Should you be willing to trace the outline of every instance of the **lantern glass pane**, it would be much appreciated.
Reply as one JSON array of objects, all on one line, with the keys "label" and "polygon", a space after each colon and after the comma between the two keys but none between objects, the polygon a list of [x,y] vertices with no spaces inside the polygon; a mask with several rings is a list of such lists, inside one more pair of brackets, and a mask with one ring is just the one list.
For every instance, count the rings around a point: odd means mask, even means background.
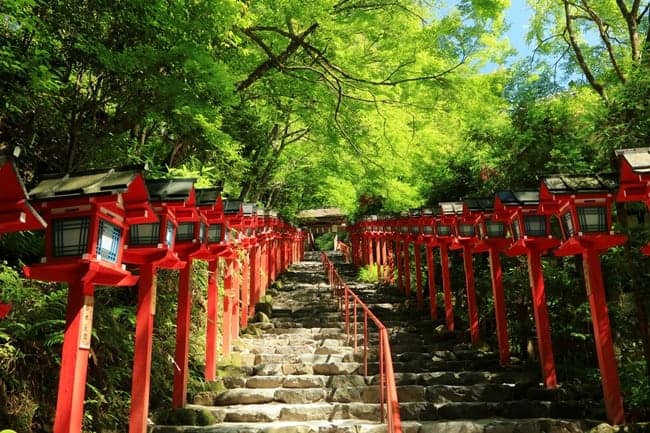
[{"label": "lantern glass pane", "polygon": [[121,228],[102,219],[100,219],[98,234],[99,234],[98,239],[96,252],[98,259],[99,259],[113,263],[117,262],[119,248],[122,235],[122,230]]},{"label": "lantern glass pane", "polygon": [[176,241],[190,241],[194,239],[194,232],[195,228],[193,222],[185,222],[178,225],[176,236]]},{"label": "lantern glass pane", "polygon": [[87,252],[89,227],[90,223],[90,217],[84,217],[80,218],[53,220],[53,255],[56,257],[81,256]]},{"label": "lantern glass pane", "polygon": [[168,221],[166,226],[165,241],[166,244],[169,249],[173,248],[174,236],[174,225],[172,222]]},{"label": "lantern glass pane", "polygon": [[505,237],[505,225],[503,222],[488,220],[486,223],[487,237]]},{"label": "lantern glass pane", "polygon": [[434,231],[432,226],[424,226],[423,229],[423,233],[428,235],[432,235]]},{"label": "lantern glass pane", "polygon": [[545,216],[541,215],[528,215],[524,217],[525,233],[529,236],[546,236],[547,234],[546,220]]},{"label": "lantern glass pane", "polygon": [[401,232],[403,233],[407,233],[408,231],[408,227],[406,226],[401,226]]},{"label": "lantern glass pane", "polygon": [[577,210],[580,226],[582,232],[606,232],[607,230],[606,206],[590,206],[586,207],[578,207]]},{"label": "lantern glass pane", "polygon": [[147,223],[145,224],[136,224],[131,226],[129,230],[129,245],[155,245],[159,243],[160,229],[160,223]]},{"label": "lantern glass pane", "polygon": [[460,224],[459,225],[459,235],[463,237],[471,237],[475,235],[475,228],[473,224],[470,224],[462,223]]},{"label": "lantern glass pane", "polygon": [[554,238],[558,239],[562,239],[563,235],[561,226],[561,222],[559,218],[555,215],[551,215],[550,218],[550,222],[551,234]]},{"label": "lantern glass pane", "polygon": [[417,226],[412,226],[411,228],[411,232],[416,234],[419,233],[419,227]]},{"label": "lantern glass pane", "polygon": [[571,214],[571,212],[567,212],[562,215],[562,223],[564,230],[565,233],[567,237],[570,237],[574,235],[575,231]]},{"label": "lantern glass pane", "polygon": [[515,240],[517,240],[521,239],[521,230],[519,217],[512,222],[513,237],[514,235]]},{"label": "lantern glass pane", "polygon": [[203,222],[200,223],[199,232],[199,239],[201,243],[205,243],[207,240],[207,235],[206,224]]},{"label": "lantern glass pane", "polygon": [[208,231],[208,242],[211,243],[216,243],[221,242],[222,230],[222,224],[213,224],[209,226]]},{"label": "lantern glass pane", "polygon": [[436,226],[437,230],[437,234],[440,236],[447,236],[451,235],[451,226],[449,225],[443,224],[439,224]]}]

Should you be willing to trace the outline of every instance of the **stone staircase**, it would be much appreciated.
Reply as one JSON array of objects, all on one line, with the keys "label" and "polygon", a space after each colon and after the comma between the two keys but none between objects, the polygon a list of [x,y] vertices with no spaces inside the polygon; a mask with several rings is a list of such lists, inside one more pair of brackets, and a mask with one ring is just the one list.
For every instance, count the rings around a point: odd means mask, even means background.
[{"label": "stone staircase", "polygon": [[[360,374],[363,370],[361,352],[355,353],[346,340],[345,331],[316,253],[308,254],[305,261],[293,267],[282,276],[283,286],[274,292],[271,319],[251,324],[236,344],[236,353],[241,362],[240,375],[222,378],[226,391],[201,393],[195,396],[192,407],[210,410],[218,423],[202,427],[180,427],[154,426],[154,433],[183,432],[316,433],[365,433],[386,432],[386,426],[379,422],[378,387],[379,380],[375,349],[370,350],[367,378]],[[551,391],[541,388],[537,369],[517,362],[506,368],[500,366],[496,354],[471,348],[463,334],[446,332],[441,325],[418,313],[403,296],[379,290],[375,286],[352,283],[353,268],[340,263],[340,272],[389,329],[403,429],[406,433],[567,433],[587,431],[605,418],[597,389],[582,390],[563,388]],[[378,336],[370,334],[372,348]]]}]

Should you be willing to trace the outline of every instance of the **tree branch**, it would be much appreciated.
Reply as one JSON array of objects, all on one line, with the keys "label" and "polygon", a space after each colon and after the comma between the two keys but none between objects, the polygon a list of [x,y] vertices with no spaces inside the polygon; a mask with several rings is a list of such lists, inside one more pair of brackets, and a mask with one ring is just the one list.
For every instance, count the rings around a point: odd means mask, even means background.
[{"label": "tree branch", "polygon": [[607,100],[607,96],[603,85],[597,81],[585,59],[581,48],[577,40],[573,27],[573,21],[571,17],[569,1],[563,0],[565,17],[566,34],[569,36],[567,41],[570,45],[572,49],[577,62],[591,86],[603,99]]},{"label": "tree branch", "polygon": [[[256,68],[246,79],[238,84],[237,91],[242,91],[246,89],[263,76],[270,70],[274,68],[281,70],[286,60],[300,48],[301,42],[318,28],[318,24],[314,23],[303,32],[298,35],[291,35],[289,36],[291,40],[283,52],[276,56],[262,43],[261,47],[270,57]],[[249,35],[254,29],[243,30],[245,34]]]}]

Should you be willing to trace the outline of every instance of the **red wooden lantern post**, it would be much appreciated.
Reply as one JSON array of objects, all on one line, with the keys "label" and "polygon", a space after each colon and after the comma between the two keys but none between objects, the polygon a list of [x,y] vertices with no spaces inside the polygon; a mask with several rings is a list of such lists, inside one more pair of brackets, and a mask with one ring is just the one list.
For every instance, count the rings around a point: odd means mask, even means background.
[{"label": "red wooden lantern post", "polygon": [[249,306],[249,317],[252,317],[255,313],[255,305],[260,301],[262,288],[262,248],[264,240],[264,215],[265,211],[262,209],[256,209],[256,211],[253,228],[254,232],[254,242],[252,243],[251,254],[251,267],[250,271],[251,275],[251,300]]},{"label": "red wooden lantern post", "polygon": [[[32,231],[44,229],[47,225],[40,215],[34,210],[27,200],[28,198],[26,190],[11,157],[0,155],[0,185],[2,185],[0,192],[0,237],[6,233],[21,231]],[[4,318],[11,310],[11,304],[0,303],[0,319]]]},{"label": "red wooden lantern post", "polygon": [[189,356],[191,313],[191,289],[192,261],[198,259],[209,260],[213,257],[206,247],[207,233],[208,228],[206,219],[200,212],[197,206],[194,185],[194,179],[179,179],[170,179],[148,180],[147,186],[154,207],[163,206],[172,211],[178,225],[176,231],[173,247],[179,258],[185,262],[185,266],[180,268],[176,326],[175,366],[174,373],[172,403],[173,407],[184,407],[186,403],[187,386],[189,374]]},{"label": "red wooden lantern post", "polygon": [[397,249],[398,276],[398,288],[399,286],[407,298],[411,293],[410,256],[410,229],[408,213],[403,211],[398,221],[398,226],[399,232],[396,233],[398,246]]},{"label": "red wooden lantern post", "polygon": [[591,313],[598,361],[601,373],[602,385],[608,419],[611,424],[618,425],[625,423],[624,410],[610,323],[600,261],[600,254],[613,247],[623,244],[627,239],[625,235],[617,234],[611,231],[612,223],[611,208],[617,183],[614,179],[597,176],[551,176],[543,179],[540,191],[540,207],[544,212],[558,216],[562,224],[562,229],[565,240],[554,252],[559,256],[582,254],[585,282]]},{"label": "red wooden lantern post", "polygon": [[402,218],[397,218],[394,220],[393,231],[393,237],[395,245],[395,262],[397,278],[397,287],[402,293],[406,293],[405,272],[405,268],[404,264],[405,260],[403,239],[404,233],[408,233],[408,227],[405,226]]},{"label": "red wooden lantern post", "polygon": [[156,300],[156,272],[157,268],[172,269],[181,269],[185,264],[173,250],[173,246],[177,223],[173,211],[159,203],[154,209],[149,203],[147,195],[135,198],[130,197],[125,203],[128,207],[138,208],[141,215],[126,218],[129,225],[129,236],[123,258],[124,262],[138,267],[140,277],[138,283],[138,301],[136,311],[136,327],[134,351],[129,428],[129,433],[144,433],[147,429],[154,320]]},{"label": "red wooden lantern post", "polygon": [[230,355],[232,341],[239,335],[240,327],[240,309],[242,278],[241,277],[241,259],[244,222],[243,223],[244,213],[243,202],[238,200],[226,200],[224,203],[224,209],[225,217],[232,234],[230,241],[233,246],[232,255],[226,258],[226,273],[224,281],[225,290],[224,307],[224,327],[223,331],[224,339],[224,355]]},{"label": "red wooden lantern post", "polygon": [[543,380],[547,388],[555,388],[557,384],[555,365],[553,354],[550,329],[541,261],[541,256],[549,250],[559,245],[561,241],[552,235],[550,218],[539,212],[538,208],[539,200],[539,191],[502,191],[497,193],[494,206],[496,212],[510,212],[510,223],[514,243],[505,253],[512,256],[521,255],[527,255],[534,316],[537,336],[537,341]]},{"label": "red wooden lantern post", "polygon": [[196,201],[200,211],[206,219],[208,224],[207,235],[207,247],[212,257],[208,262],[207,309],[206,332],[206,355],[204,375],[207,382],[216,380],[218,352],[217,345],[219,296],[218,292],[219,264],[221,258],[232,254],[231,248],[227,241],[228,227],[225,220],[222,200],[218,188],[196,189]]},{"label": "red wooden lantern post", "polygon": [[437,240],[435,234],[435,218],[432,209],[423,209],[420,221],[421,227],[421,236],[423,244],[426,250],[427,272],[427,280],[429,299],[429,311],[431,320],[437,320],[438,316],[437,311],[437,293],[435,281],[435,265],[433,253],[433,249],[437,244]]},{"label": "red wooden lantern post", "polygon": [[127,226],[125,219],[129,213],[137,210],[125,208],[125,196],[142,197],[145,201],[147,196],[145,183],[140,174],[131,169],[96,171],[50,178],[40,183],[29,194],[38,204],[37,208],[48,225],[46,232],[46,256],[40,264],[25,267],[26,277],[49,281],[68,282],[68,302],[54,428],[55,433],[81,432],[88,359],[91,341],[94,297],[94,285],[113,286],[131,286],[137,282],[137,278],[123,268],[122,261]]},{"label": "red wooden lantern post", "polygon": [[455,232],[456,236],[450,246],[450,250],[462,249],[463,261],[465,277],[467,302],[468,308],[468,319],[470,335],[472,344],[478,344],[480,340],[479,329],[478,304],[477,304],[473,264],[473,257],[474,247],[478,244],[477,229],[477,225],[478,217],[470,213],[466,205],[462,202],[444,202],[440,204],[443,214],[448,215],[455,215]]},{"label": "red wooden lantern post", "polygon": [[445,309],[445,317],[447,329],[453,332],[455,328],[453,309],[453,298],[451,288],[450,266],[448,254],[449,247],[455,239],[455,231],[454,233],[456,218],[457,214],[462,211],[462,203],[458,203],[452,206],[441,207],[442,212],[436,221],[436,242],[440,251],[440,260],[443,286],[443,290]]},{"label": "red wooden lantern post", "polygon": [[423,241],[421,234],[421,229],[420,225],[421,221],[421,212],[419,209],[410,211],[410,217],[408,221],[409,229],[409,237],[414,247],[414,262],[415,270],[416,296],[417,308],[421,311],[424,307],[424,298],[423,289],[422,272],[421,268],[422,264],[421,255],[421,248]]},{"label": "red wooden lantern post", "polygon": [[248,324],[248,318],[254,314],[254,306],[256,301],[252,294],[256,291],[255,286],[255,277],[253,272],[254,262],[254,251],[256,243],[257,206],[251,203],[245,203],[243,206],[243,213],[241,233],[242,233],[241,243],[243,250],[242,273],[242,307],[240,321],[240,327],[245,328]]},{"label": "red wooden lantern post", "polygon": [[504,366],[510,364],[510,350],[507,323],[505,297],[503,286],[503,277],[500,254],[509,247],[512,243],[508,229],[510,218],[510,211],[503,211],[497,212],[492,205],[492,209],[486,208],[480,222],[481,242],[487,249],[489,254],[489,258],[495,317],[500,364]]},{"label": "red wooden lantern post", "polygon": [[376,263],[378,281],[381,281],[383,269],[382,261],[383,261],[381,248],[382,244],[381,227],[381,217],[377,216],[373,222],[372,231],[372,235],[374,247],[375,265]]},{"label": "red wooden lantern post", "polygon": [[377,247],[377,269],[378,281],[381,282],[386,280],[387,265],[386,248],[386,235],[384,226],[385,222],[385,217],[379,216],[377,221],[376,230],[374,235],[376,239]]}]

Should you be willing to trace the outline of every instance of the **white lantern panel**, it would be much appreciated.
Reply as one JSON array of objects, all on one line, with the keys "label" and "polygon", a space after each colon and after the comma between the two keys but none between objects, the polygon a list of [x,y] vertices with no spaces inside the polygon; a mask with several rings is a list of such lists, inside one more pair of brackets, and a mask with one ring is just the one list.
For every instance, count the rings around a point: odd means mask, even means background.
[{"label": "white lantern panel", "polygon": [[102,219],[100,219],[96,252],[98,259],[113,263],[117,263],[118,254],[122,232],[121,228]]},{"label": "white lantern panel", "polygon": [[52,221],[53,227],[53,255],[56,257],[81,256],[87,252],[90,217],[81,217],[83,218],[64,219],[60,219]]}]

